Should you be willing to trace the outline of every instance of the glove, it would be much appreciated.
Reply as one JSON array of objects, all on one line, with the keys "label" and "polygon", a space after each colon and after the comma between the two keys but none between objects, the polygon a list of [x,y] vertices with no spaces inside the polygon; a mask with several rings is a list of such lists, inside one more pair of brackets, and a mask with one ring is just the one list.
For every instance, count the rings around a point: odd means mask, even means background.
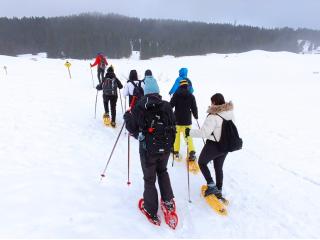
[{"label": "glove", "polygon": [[196,115],[193,117],[197,120],[198,120],[198,116]]},{"label": "glove", "polygon": [[186,138],[190,136],[190,128],[186,128],[185,130],[185,134]]},{"label": "glove", "polygon": [[124,122],[128,122],[131,117],[131,113],[128,111],[126,111],[123,117],[123,119],[126,121]]},{"label": "glove", "polygon": [[90,67],[92,67],[92,64],[90,62]]},{"label": "glove", "polygon": [[97,90],[102,90],[102,85],[100,84],[99,83],[96,87]]}]

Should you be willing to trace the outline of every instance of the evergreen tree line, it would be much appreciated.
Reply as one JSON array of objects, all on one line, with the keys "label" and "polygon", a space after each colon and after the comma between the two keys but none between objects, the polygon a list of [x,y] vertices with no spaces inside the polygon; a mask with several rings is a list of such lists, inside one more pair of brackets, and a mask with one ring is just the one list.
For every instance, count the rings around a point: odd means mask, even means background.
[{"label": "evergreen tree line", "polygon": [[251,50],[282,51],[298,52],[301,50],[297,40],[309,40],[320,46],[320,31],[305,29],[278,28],[270,29],[248,26],[194,22],[174,20],[159,20],[134,18],[111,14],[106,15],[96,14],[85,14],[61,17],[46,18],[42,17],[20,18],[0,18],[0,54],[13,56],[18,54],[47,52],[49,58],[64,58],[89,59],[95,56],[97,52],[102,52],[110,58],[130,57],[132,50],[141,51],[141,59],[147,59],[153,57],[159,57],[164,55],[183,56],[197,55],[211,53],[237,53]]}]

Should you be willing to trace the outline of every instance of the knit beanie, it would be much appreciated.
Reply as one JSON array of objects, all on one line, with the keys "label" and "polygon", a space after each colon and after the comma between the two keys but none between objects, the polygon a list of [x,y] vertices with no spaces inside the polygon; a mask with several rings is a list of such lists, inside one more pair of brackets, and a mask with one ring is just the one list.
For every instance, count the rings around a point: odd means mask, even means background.
[{"label": "knit beanie", "polygon": [[151,76],[146,76],[144,80],[144,93],[145,95],[154,93],[158,93],[159,94],[160,92],[159,87],[156,80]]},{"label": "knit beanie", "polygon": [[110,72],[108,73],[112,72],[113,74],[114,70],[113,66],[110,66],[107,70],[107,72]]},{"label": "knit beanie", "polygon": [[185,80],[181,80],[179,85],[181,86],[188,85],[188,81],[184,79]]},{"label": "knit beanie", "polygon": [[150,71],[149,69],[145,71],[145,76],[152,76],[152,74],[151,69]]}]

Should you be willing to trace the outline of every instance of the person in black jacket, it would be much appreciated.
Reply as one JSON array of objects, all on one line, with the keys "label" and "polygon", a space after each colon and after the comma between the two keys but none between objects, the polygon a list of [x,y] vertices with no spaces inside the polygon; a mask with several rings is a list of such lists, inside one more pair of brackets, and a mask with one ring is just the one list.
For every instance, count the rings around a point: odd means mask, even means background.
[{"label": "person in black jacket", "polygon": [[118,98],[117,88],[122,89],[123,87],[122,83],[120,81],[116,76],[114,72],[114,70],[112,66],[110,66],[107,70],[107,72],[101,83],[97,85],[96,89],[99,90],[103,90],[103,100],[105,111],[103,118],[108,120],[105,122],[110,122],[109,109],[109,103],[110,101],[111,115],[111,125],[112,127],[116,127],[116,105]]},{"label": "person in black jacket", "polygon": [[[180,136],[182,132],[186,140],[185,129],[191,127],[192,123],[192,114],[196,120],[198,117],[198,111],[196,101],[194,96],[188,89],[188,80],[181,80],[179,89],[176,91],[170,101],[172,108],[176,108],[174,112],[176,120],[176,136],[174,146],[174,157],[178,159],[179,158],[180,142]],[[188,157],[189,161],[194,161],[196,158],[195,154],[195,150],[192,138],[188,136],[187,141],[189,153],[188,151]]]},{"label": "person in black jacket", "polygon": [[[144,180],[143,207],[145,211],[154,222],[159,222],[159,217],[157,216],[158,206],[158,194],[155,184],[157,177],[161,196],[162,199],[169,211],[175,209],[174,197],[170,181],[169,175],[167,171],[167,165],[170,154],[170,150],[174,141],[175,133],[175,123],[173,111],[169,103],[163,100],[159,93],[159,88],[155,79],[151,76],[145,79],[145,83],[144,96],[138,100],[132,110],[125,113],[124,118],[126,124],[126,128],[135,138],[139,140],[139,147],[140,159],[143,172]],[[152,153],[150,150],[153,146],[152,142],[148,140],[152,139],[152,126],[148,126],[148,119],[151,109],[155,108],[158,107],[161,117],[165,116],[171,126],[171,136],[167,142],[168,144],[166,150],[160,153]],[[162,141],[158,141],[157,144]]]}]

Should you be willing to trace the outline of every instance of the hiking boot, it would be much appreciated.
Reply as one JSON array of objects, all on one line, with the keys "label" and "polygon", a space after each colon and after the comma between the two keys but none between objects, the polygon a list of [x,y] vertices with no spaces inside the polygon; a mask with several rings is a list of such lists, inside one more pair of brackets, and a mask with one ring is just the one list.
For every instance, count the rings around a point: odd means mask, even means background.
[{"label": "hiking boot", "polygon": [[188,160],[189,158],[189,161],[195,161],[196,159],[195,151],[190,151],[189,156]]},{"label": "hiking boot", "polygon": [[116,123],[115,122],[111,122],[111,126],[115,128],[116,127]]},{"label": "hiking boot", "polygon": [[169,200],[171,201],[163,201],[164,204],[168,211],[174,211],[175,209],[175,203],[173,199]]},{"label": "hiking boot", "polygon": [[212,183],[208,184],[208,186],[207,191],[206,189],[204,196],[205,194],[205,197],[210,195],[213,194],[218,198],[221,198],[222,196],[221,190],[218,189],[214,183]]}]

